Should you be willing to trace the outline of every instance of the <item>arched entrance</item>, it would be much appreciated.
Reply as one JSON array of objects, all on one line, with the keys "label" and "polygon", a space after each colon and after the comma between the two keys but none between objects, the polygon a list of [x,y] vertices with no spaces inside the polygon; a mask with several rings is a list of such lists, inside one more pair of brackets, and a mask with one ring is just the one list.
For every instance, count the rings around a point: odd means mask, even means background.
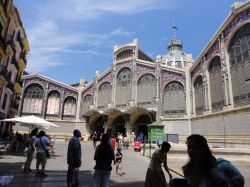
[{"label": "arched entrance", "polygon": [[99,141],[100,139],[101,134],[105,133],[104,132],[104,123],[105,125],[104,115],[103,117],[102,115],[98,117],[94,125],[94,129],[96,130],[93,130],[97,132],[97,135]]},{"label": "arched entrance", "polygon": [[115,136],[117,136],[117,134],[122,133],[124,136],[126,133],[126,129],[125,127],[126,121],[123,115],[122,114],[120,115],[114,120],[113,127],[113,131]]},{"label": "arched entrance", "polygon": [[135,133],[137,136],[141,133],[143,134],[146,139],[147,142],[148,133],[148,129],[147,125],[148,125],[152,123],[151,119],[148,114],[143,114],[139,116],[135,122]]},{"label": "arched entrance", "polygon": [[135,132],[136,138],[141,133],[143,133],[146,138],[145,140],[147,141],[148,132],[148,128],[147,126],[155,121],[155,117],[154,113],[146,110],[146,109],[138,107],[139,108],[134,108],[131,112],[130,119],[130,123],[132,132]]}]

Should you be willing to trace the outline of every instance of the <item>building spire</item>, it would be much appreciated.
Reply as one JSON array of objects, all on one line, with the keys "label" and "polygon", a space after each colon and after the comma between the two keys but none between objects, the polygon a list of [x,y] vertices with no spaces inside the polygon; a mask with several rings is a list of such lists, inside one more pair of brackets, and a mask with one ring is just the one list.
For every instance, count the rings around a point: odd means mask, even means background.
[{"label": "building spire", "polygon": [[173,36],[172,40],[175,41],[176,41],[176,33],[178,29],[177,28],[174,24],[172,27],[173,31]]}]

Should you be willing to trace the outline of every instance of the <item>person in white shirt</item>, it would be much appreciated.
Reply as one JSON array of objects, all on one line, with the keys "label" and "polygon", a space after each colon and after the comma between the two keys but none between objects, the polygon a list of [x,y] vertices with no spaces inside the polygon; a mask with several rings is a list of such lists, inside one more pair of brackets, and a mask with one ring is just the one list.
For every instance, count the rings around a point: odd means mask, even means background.
[{"label": "person in white shirt", "polygon": [[[48,148],[46,147],[50,146],[50,140],[45,136],[45,132],[44,131],[40,131],[39,134],[39,138],[37,138],[36,143],[36,151],[37,151],[36,155],[37,163],[36,161],[36,166],[37,174],[41,176],[47,176],[44,171],[46,164],[48,156],[47,154],[48,150]],[[39,167],[41,165],[41,170],[40,172]]]}]

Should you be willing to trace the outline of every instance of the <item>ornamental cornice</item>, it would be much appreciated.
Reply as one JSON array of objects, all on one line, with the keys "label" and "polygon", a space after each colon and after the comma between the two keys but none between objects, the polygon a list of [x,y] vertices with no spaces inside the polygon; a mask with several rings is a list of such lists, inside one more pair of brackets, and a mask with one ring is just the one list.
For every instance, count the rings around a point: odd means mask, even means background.
[{"label": "ornamental cornice", "polygon": [[26,88],[32,84],[38,84],[42,86],[44,90],[45,90],[47,82],[47,81],[44,80],[39,78],[34,78],[30,79],[26,79],[25,84],[26,82],[25,87]]},{"label": "ornamental cornice", "polygon": [[107,82],[111,83],[112,81],[112,74],[110,71],[108,74],[103,77],[99,80],[98,81],[99,86],[100,85],[105,82]]},{"label": "ornamental cornice", "polygon": [[114,66],[116,66],[115,70],[117,74],[121,69],[122,69],[126,67],[130,69],[132,69],[132,61],[128,61],[120,63],[119,63]]},{"label": "ornamental cornice", "polygon": [[64,92],[64,99],[66,99],[66,98],[71,96],[75,98],[77,101],[78,95],[78,93],[68,89],[65,89]]},{"label": "ornamental cornice", "polygon": [[227,42],[231,33],[234,32],[235,28],[240,24],[243,22],[246,22],[244,21],[249,20],[250,16],[250,9],[246,9],[248,10],[243,11],[236,16],[235,17],[228,25],[224,31],[223,30],[224,38],[225,42]]},{"label": "ornamental cornice", "polygon": [[181,74],[169,71],[162,71],[162,81],[161,85],[162,83],[162,87],[164,90],[165,85],[170,82],[173,81],[177,81],[181,82],[184,86],[185,88],[185,83],[186,77],[185,79],[185,74]]},{"label": "ornamental cornice", "polygon": [[82,93],[82,98],[86,97],[84,96],[91,94],[89,95],[93,95],[93,85],[92,85]]},{"label": "ornamental cornice", "polygon": [[143,75],[149,73],[154,75],[155,77],[155,68],[153,67],[148,66],[140,64],[137,64],[136,67],[136,74],[137,78],[138,78]]}]

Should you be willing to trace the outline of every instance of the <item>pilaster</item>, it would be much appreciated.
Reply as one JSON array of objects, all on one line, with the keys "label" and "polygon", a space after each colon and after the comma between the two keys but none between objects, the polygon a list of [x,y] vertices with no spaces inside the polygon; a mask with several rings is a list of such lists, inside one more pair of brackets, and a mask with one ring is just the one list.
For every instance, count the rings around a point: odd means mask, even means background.
[{"label": "pilaster", "polygon": [[42,115],[43,118],[47,117],[46,116],[47,105],[48,97],[48,92],[49,84],[47,81],[45,88],[45,92],[43,100]]}]

